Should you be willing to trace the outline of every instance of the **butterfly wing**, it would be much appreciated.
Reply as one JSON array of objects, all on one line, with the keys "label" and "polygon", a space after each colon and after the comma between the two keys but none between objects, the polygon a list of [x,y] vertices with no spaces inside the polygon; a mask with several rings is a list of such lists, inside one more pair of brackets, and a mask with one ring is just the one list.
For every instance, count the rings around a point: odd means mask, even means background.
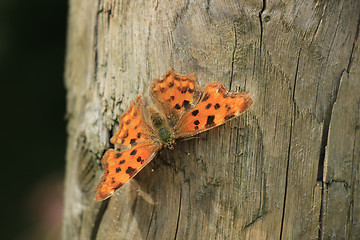
[{"label": "butterfly wing", "polygon": [[170,127],[174,127],[181,115],[193,106],[198,100],[201,94],[200,89],[196,82],[196,78],[195,74],[185,75],[180,75],[175,73],[172,68],[162,79],[154,79],[151,89],[150,94],[154,103],[163,113],[167,117]]},{"label": "butterfly wing", "polygon": [[140,93],[136,98],[136,100],[131,102],[130,106],[124,114],[120,118],[119,126],[117,131],[114,135],[109,141],[114,144],[116,148],[122,149],[126,149],[146,140],[150,138],[151,134],[150,128],[144,119],[143,115],[144,107],[145,103],[144,102],[143,97]]},{"label": "butterfly wing", "polygon": [[203,96],[195,107],[181,116],[176,126],[176,138],[181,137],[188,137],[220,125],[233,118],[238,116],[252,105],[253,101],[246,93],[229,93],[222,84],[218,82],[214,82],[206,85]]},{"label": "butterfly wing", "polygon": [[95,199],[99,201],[103,200],[109,197],[122,186],[131,179],[144,167],[153,159],[160,147],[159,145],[151,141],[140,143],[136,145],[136,146],[124,152],[120,152],[110,149],[106,152],[101,161],[103,167],[104,173],[100,182],[96,190],[96,194]]}]

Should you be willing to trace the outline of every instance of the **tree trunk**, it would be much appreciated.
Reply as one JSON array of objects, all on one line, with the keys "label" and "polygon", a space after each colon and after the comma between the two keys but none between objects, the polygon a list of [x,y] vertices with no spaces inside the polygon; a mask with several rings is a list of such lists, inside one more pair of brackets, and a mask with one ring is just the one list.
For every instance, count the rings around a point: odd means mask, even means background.
[{"label": "tree trunk", "polygon": [[[278,1],[212,1],[70,0],[67,54],[65,79],[68,92],[68,134],[65,210],[63,228],[63,239],[316,239],[357,239],[360,234],[360,70],[359,29],[360,1],[292,1],[285,3]],[[108,200],[99,203],[94,200],[94,191],[102,173],[100,159],[109,146],[109,138],[117,128],[119,115],[127,109],[131,100],[140,92],[148,93],[152,79],[164,75],[171,67],[181,74],[196,73],[202,86],[211,81],[221,81],[231,91],[249,91],[254,101],[252,108],[240,117],[188,141],[177,142],[174,150],[162,150],[149,165]]]}]

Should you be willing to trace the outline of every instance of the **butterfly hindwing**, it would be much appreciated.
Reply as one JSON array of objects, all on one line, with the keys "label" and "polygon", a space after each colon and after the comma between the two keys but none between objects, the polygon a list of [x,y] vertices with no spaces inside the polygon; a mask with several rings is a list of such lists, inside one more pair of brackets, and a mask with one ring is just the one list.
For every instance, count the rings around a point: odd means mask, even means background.
[{"label": "butterfly hindwing", "polygon": [[206,85],[203,96],[195,107],[184,114],[179,120],[176,127],[177,133],[175,137],[188,137],[220,125],[233,118],[239,116],[243,112],[250,107],[253,102],[251,98],[247,96],[247,93],[229,93],[222,84],[218,82],[214,82]]},{"label": "butterfly hindwing", "polygon": [[102,164],[104,172],[103,176],[96,190],[96,194],[95,199],[99,201],[103,200],[109,197],[118,189],[122,186],[132,178],[146,165],[153,159],[160,147],[160,146],[153,142],[149,141],[147,142],[140,143],[134,147],[124,152],[119,152],[110,148],[105,154],[102,159]]},{"label": "butterfly hindwing", "polygon": [[151,89],[151,96],[154,102],[158,107],[158,109],[162,110],[165,116],[173,116],[169,119],[170,125],[175,125],[179,117],[187,110],[192,107],[197,102],[199,97],[201,93],[200,88],[196,82],[196,78],[195,74],[185,75],[180,75],[175,73],[174,70],[170,70],[162,79],[154,79]]}]

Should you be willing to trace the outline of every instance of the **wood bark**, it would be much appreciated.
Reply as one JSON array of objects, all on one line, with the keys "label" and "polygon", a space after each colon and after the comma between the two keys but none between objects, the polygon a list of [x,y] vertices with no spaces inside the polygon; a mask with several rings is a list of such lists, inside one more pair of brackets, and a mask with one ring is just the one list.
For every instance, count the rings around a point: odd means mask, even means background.
[{"label": "wood bark", "polygon": [[[63,229],[63,239],[357,239],[360,235],[360,69],[359,30],[360,0],[323,1],[255,1],[125,0],[70,0],[66,70],[68,133],[65,206]],[[231,91],[249,91],[254,100],[252,108],[242,116],[222,126],[202,134],[198,138],[177,143],[174,150],[164,150],[132,180],[121,188],[111,199],[101,202],[94,201],[94,191],[102,173],[100,158],[109,146],[109,138],[117,128],[118,118],[127,108],[131,100],[140,92],[148,92],[152,79],[164,75],[170,67],[182,74],[195,72],[202,86],[211,81],[221,81]]]}]

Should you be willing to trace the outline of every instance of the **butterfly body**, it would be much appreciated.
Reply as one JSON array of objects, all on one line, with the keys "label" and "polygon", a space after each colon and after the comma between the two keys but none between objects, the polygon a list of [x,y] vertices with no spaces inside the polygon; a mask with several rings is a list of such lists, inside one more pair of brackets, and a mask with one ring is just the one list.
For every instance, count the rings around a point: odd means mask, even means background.
[{"label": "butterfly body", "polygon": [[166,127],[160,127],[158,135],[160,140],[162,144],[169,147],[173,145],[175,141],[174,136],[170,131],[170,129]]},{"label": "butterfly body", "polygon": [[175,73],[174,70],[170,70],[162,79],[155,79],[152,84],[150,95],[154,104],[155,108],[149,107],[141,94],[138,95],[135,101],[131,103],[129,109],[120,118],[119,128],[110,141],[120,152],[110,149],[105,154],[102,159],[102,165],[104,170],[104,174],[96,190],[97,193],[95,199],[99,201],[108,198],[117,190],[132,178],[144,167],[151,161],[159,150],[164,147],[172,149],[177,138],[187,138],[220,125],[238,116],[243,112],[250,107],[253,101],[246,93],[229,93],[221,83],[215,82],[207,84],[203,93],[196,82],[196,78],[195,74],[181,76]]}]

